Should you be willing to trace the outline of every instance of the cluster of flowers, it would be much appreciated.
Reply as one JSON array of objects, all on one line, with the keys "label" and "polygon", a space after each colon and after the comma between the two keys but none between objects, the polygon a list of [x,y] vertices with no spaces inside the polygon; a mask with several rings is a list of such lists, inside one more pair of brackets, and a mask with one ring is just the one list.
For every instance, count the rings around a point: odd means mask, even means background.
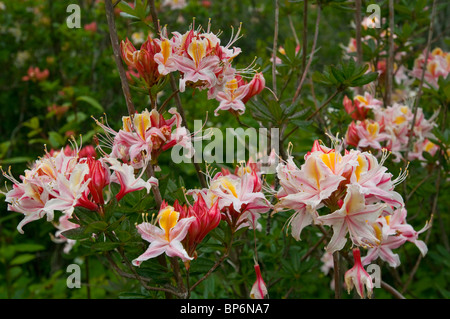
[{"label": "cluster of flowers", "polygon": [[[367,264],[379,257],[395,268],[400,262],[398,256],[393,254],[391,249],[397,248],[407,241],[415,243],[423,254],[427,254],[426,244],[418,239],[418,235],[427,229],[427,226],[417,233],[406,221],[406,211],[401,195],[394,191],[395,186],[403,181],[407,175],[406,171],[394,180],[383,164],[389,154],[385,149],[380,162],[372,153],[355,150],[346,150],[341,154],[342,143],[335,142],[334,148],[325,147],[316,141],[312,149],[305,156],[305,162],[300,168],[295,164],[292,156],[277,166],[277,173],[281,187],[277,194],[279,201],[275,206],[275,211],[293,210],[294,214],[288,220],[292,236],[299,241],[303,229],[311,224],[331,226],[333,230],[333,234],[326,247],[326,251],[331,254],[344,248],[350,238],[351,246],[369,248],[368,253],[363,262]],[[349,271],[345,279],[360,283],[365,280],[361,271]],[[323,208],[330,213],[320,215],[319,210]],[[361,263],[355,258],[355,267]]]},{"label": "cluster of flowers", "polygon": [[413,139],[413,151],[408,153],[407,161],[416,159],[424,160],[422,154],[424,151],[434,155],[439,147],[429,140],[435,138],[431,131],[436,125],[433,121],[437,113],[430,118],[426,119],[422,109],[418,108],[414,124],[414,128],[411,130],[414,115],[410,107],[401,104],[395,103],[391,106],[383,107],[383,102],[374,98],[366,91],[364,95],[356,95],[352,100],[345,96],[343,102],[344,107],[347,113],[349,113],[353,120],[349,126],[347,131],[345,140],[346,144],[364,150],[374,150],[381,151],[384,147],[393,153],[396,157],[393,161],[397,162],[404,158],[402,154],[406,151],[409,138]]},{"label": "cluster of flowers", "polygon": [[[406,53],[396,46],[395,49],[397,52],[394,57],[394,64],[393,69],[394,75],[394,79],[397,84],[403,84],[407,92],[414,79],[421,79],[425,67],[424,80],[425,87],[429,87],[439,89],[438,81],[440,77],[446,79],[450,71],[450,54],[438,47],[432,50],[428,55],[428,60],[425,62],[426,51],[423,52],[415,59],[413,69],[409,71],[403,64],[399,64]],[[376,63],[369,62],[369,70],[379,72],[379,83],[383,85],[387,69],[386,59],[380,59]],[[361,41],[369,47],[373,45],[380,47],[384,46],[383,40],[390,31],[390,29],[380,31],[379,39],[369,35],[362,37]],[[346,57],[355,58],[357,50],[355,38],[351,38],[346,46],[342,46]],[[374,28],[381,22],[375,18],[373,19],[366,17],[361,22],[361,26],[365,31],[369,28]],[[386,55],[386,52],[380,52],[380,55]],[[397,38],[396,33],[392,37]],[[400,92],[404,95],[406,92]]]},{"label": "cluster of flowers", "polygon": [[60,233],[64,230],[76,227],[76,225],[70,222],[74,208],[78,206],[104,214],[103,208],[108,199],[103,194],[110,194],[109,185],[114,182],[120,185],[120,190],[115,196],[118,202],[129,192],[146,189],[148,193],[153,185],[157,185],[158,181],[153,178],[144,181],[140,176],[135,176],[133,167],[110,157],[95,158],[89,150],[80,150],[74,140],[74,147],[73,151],[65,150],[47,152],[42,158],[37,159],[29,169],[25,170],[24,175],[20,176],[20,181],[14,178],[11,173],[2,171],[3,175],[13,183],[13,188],[5,193],[8,210],[20,213],[25,216],[17,226],[18,232],[23,233],[23,226],[30,222],[46,217],[48,221],[54,221],[55,211],[62,212],[56,237],[64,242],[65,238],[61,238]]},{"label": "cluster of flowers", "polygon": [[159,227],[152,223],[145,221],[136,227],[144,240],[150,242],[148,249],[140,256],[133,260],[133,264],[138,266],[144,261],[164,253],[171,257],[176,256],[180,257],[188,267],[189,261],[197,257],[196,247],[210,231],[217,227],[221,220],[225,220],[234,231],[242,227],[257,228],[259,215],[268,211],[272,207],[262,192],[262,181],[258,163],[250,163],[237,167],[234,173],[230,173],[228,169],[223,169],[212,177],[208,175],[208,187],[203,189],[196,189],[188,190],[186,194],[193,197],[194,205],[186,204],[182,206],[176,201],[172,207],[164,201],[156,219]]},{"label": "cluster of flowers", "polygon": [[[369,62],[369,71],[375,72],[379,72],[379,83],[383,84],[387,69],[387,60],[382,58],[375,62]],[[408,76],[408,70],[403,65],[399,65],[395,62],[394,63],[393,69],[394,71],[394,79],[397,84],[408,84],[410,80]],[[382,30],[378,39],[371,35],[367,35],[361,38],[362,43],[370,47],[374,45],[378,47],[386,46],[382,40],[387,38],[386,35],[391,31],[387,30]],[[356,59],[356,54],[357,50],[355,38],[350,38],[349,43],[345,46],[341,46],[344,51],[346,57]],[[375,28],[380,21],[376,18],[371,19],[366,16],[361,22],[361,26],[365,31],[369,28]],[[400,61],[406,52],[402,51],[395,45],[396,53],[393,61]],[[379,52],[379,56],[387,56],[387,51]],[[397,37],[394,33],[394,39]]]},{"label": "cluster of flowers", "polygon": [[181,125],[182,120],[180,115],[174,107],[167,112],[173,116],[169,119],[165,119],[164,116],[155,109],[149,111],[146,109],[140,113],[137,113],[132,116],[123,116],[122,119],[123,126],[118,132],[107,125],[95,119],[96,123],[105,131],[104,145],[111,149],[109,155],[103,151],[104,155],[117,159],[132,166],[134,169],[146,168],[149,163],[156,164],[159,155],[164,151],[178,144],[187,149],[188,155],[191,155],[193,151],[190,134],[186,128]]},{"label": "cluster of flowers", "polygon": [[436,48],[429,53],[427,63],[425,63],[425,59],[426,53],[421,53],[418,58],[414,62],[414,66],[411,75],[416,78],[421,79],[423,70],[425,64],[424,82],[424,86],[439,89],[438,80],[441,77],[446,78],[450,72],[450,55],[448,52],[444,52],[441,48]]},{"label": "cluster of flowers", "polygon": [[46,80],[49,76],[49,70],[47,69],[45,69],[41,71],[39,67],[33,67],[31,65],[27,71],[27,75],[26,75],[22,77],[22,81],[29,81],[38,82]]},{"label": "cluster of flowers", "polygon": [[[128,39],[121,42],[121,50],[123,59],[131,71],[136,70],[140,78],[150,87],[158,84],[169,73],[178,71],[180,75],[179,86],[180,92],[184,92],[186,86],[203,90],[208,89],[208,99],[217,99],[220,103],[214,114],[218,115],[218,110],[229,110],[233,113],[240,114],[245,113],[245,103],[252,97],[260,93],[265,87],[265,81],[262,73],[258,73],[250,66],[242,70],[236,70],[232,65],[232,60],[241,53],[241,48],[231,47],[240,37],[240,27],[225,46],[221,45],[220,37],[209,31],[210,25],[206,31],[200,28],[194,29],[193,27],[186,33],[173,32],[171,37],[167,35],[167,30],[163,29],[160,34],[160,38],[147,38],[138,51]],[[252,73],[253,77],[250,82],[243,79]]]}]

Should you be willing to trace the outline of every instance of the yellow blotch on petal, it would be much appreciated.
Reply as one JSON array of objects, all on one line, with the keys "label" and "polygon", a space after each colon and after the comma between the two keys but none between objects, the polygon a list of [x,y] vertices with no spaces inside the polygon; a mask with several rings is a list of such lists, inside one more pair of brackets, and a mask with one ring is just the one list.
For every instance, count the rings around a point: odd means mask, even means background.
[{"label": "yellow blotch on petal", "polygon": [[374,223],[373,226],[375,233],[376,238],[380,241],[382,240],[382,231],[377,223]]},{"label": "yellow blotch on petal", "polygon": [[435,144],[429,141],[428,141],[425,146],[425,148],[424,148],[426,152],[430,152],[430,151],[435,145]]},{"label": "yellow blotch on petal", "polygon": [[358,155],[357,160],[359,165],[356,167],[355,172],[356,180],[359,181],[361,173],[362,173],[364,168],[365,168],[366,164],[366,163],[361,155]]},{"label": "yellow blotch on petal", "polygon": [[137,114],[133,117],[133,121],[136,132],[138,134],[145,140],[145,131],[151,127],[150,114],[147,110],[139,114]]},{"label": "yellow blotch on petal", "polygon": [[232,193],[234,197],[238,198],[238,197],[235,186],[233,184],[229,179],[225,177],[222,182],[222,186],[227,190],[228,190]]},{"label": "yellow blotch on petal", "polygon": [[379,124],[376,122],[375,122],[367,125],[367,130],[372,137],[374,137],[378,135],[379,128]]},{"label": "yellow blotch on petal", "polygon": [[369,105],[368,104],[367,98],[366,100],[363,96],[360,95],[357,95],[355,98],[355,100],[357,100],[361,103],[365,105]]},{"label": "yellow blotch on petal", "polygon": [[332,172],[335,172],[336,161],[341,162],[342,158],[342,157],[339,153],[337,157],[335,152],[331,152],[329,153],[320,155],[320,157],[324,163],[326,165],[330,168]]},{"label": "yellow blotch on petal", "polygon": [[131,132],[132,130],[132,125],[131,120],[129,116],[123,116],[122,118],[123,126],[123,130],[127,132]]},{"label": "yellow blotch on petal", "polygon": [[166,64],[167,61],[171,54],[171,48],[170,41],[167,39],[166,39],[161,42],[161,52],[163,56],[164,60],[164,64]]},{"label": "yellow blotch on petal", "polygon": [[431,54],[434,56],[437,55],[441,56],[445,56],[445,55],[442,49],[438,47],[434,49]]},{"label": "yellow blotch on petal", "polygon": [[190,44],[188,48],[188,53],[194,61],[197,67],[199,65],[201,61],[206,55],[206,45],[205,41],[198,40],[194,39]]},{"label": "yellow blotch on petal", "polygon": [[165,236],[168,242],[170,239],[170,230],[177,224],[179,216],[179,212],[175,211],[173,207],[171,206],[167,206],[167,207],[160,211],[158,216],[159,220],[159,224],[161,228],[165,231]]}]

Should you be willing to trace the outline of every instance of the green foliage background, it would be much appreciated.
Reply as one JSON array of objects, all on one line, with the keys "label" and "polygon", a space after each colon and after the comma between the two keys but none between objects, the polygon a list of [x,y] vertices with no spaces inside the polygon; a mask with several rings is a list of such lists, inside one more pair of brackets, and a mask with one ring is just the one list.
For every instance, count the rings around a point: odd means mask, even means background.
[{"label": "green foliage background", "polygon": [[[66,145],[70,135],[83,135],[83,145],[90,144],[95,133],[100,131],[90,116],[98,118],[106,113],[110,127],[118,129],[126,109],[114,60],[102,1],[2,0],[5,7],[0,13],[0,163],[5,170],[10,164],[13,175],[18,177],[30,163],[44,152],[43,145],[50,149],[58,149]],[[0,298],[163,298],[162,294],[153,294],[141,289],[137,281],[127,280],[115,274],[99,253],[78,245],[68,254],[62,253],[63,245],[52,243],[50,236],[55,230],[51,224],[42,220],[27,224],[24,236],[17,232],[16,227],[22,217],[16,213],[7,211],[6,203],[0,206]],[[267,218],[262,219],[263,231],[255,234],[251,231],[241,232],[233,254],[216,272],[199,286],[192,298],[247,298],[255,277],[253,266],[253,236],[257,236],[257,249],[264,279],[268,285],[270,298],[333,298],[335,292],[330,287],[332,275],[321,273],[321,248],[304,261],[300,259],[320,238],[316,228],[306,228],[302,234],[303,241],[296,242],[285,230],[288,213],[279,213],[270,220],[270,232],[266,236]],[[242,37],[236,44],[243,52],[234,63],[243,68],[256,58],[270,88],[274,9],[272,0],[244,0],[212,1],[189,0],[186,9],[172,11],[162,8],[159,13],[161,22],[173,31],[186,32],[195,16],[195,24],[206,26],[210,17],[213,32],[224,31],[221,37],[225,43],[231,34],[231,26],[237,27],[243,22]],[[437,209],[439,216],[435,221],[428,243],[429,253],[421,262],[412,282],[404,293],[409,298],[450,298],[450,256],[447,234],[450,229],[448,171],[442,173]],[[354,15],[347,2],[329,1],[323,8],[316,54],[311,72],[323,73],[327,65],[339,65],[342,61],[342,48],[355,33],[351,25]],[[419,230],[429,218],[436,188],[436,171],[412,162],[405,192],[410,193],[421,182],[408,204],[408,221]],[[406,39],[413,39],[411,46],[418,49],[425,44],[429,13],[423,10],[431,1],[396,1],[396,18]],[[188,188],[200,187],[192,165],[171,163],[169,154],[163,154],[160,163],[163,175],[160,181],[163,198],[170,202],[177,198],[183,200],[181,186]],[[226,112],[215,118],[213,112],[219,102],[206,99],[206,92],[188,91],[181,95],[188,119],[204,120],[208,112],[207,127],[238,127],[234,117]],[[280,1],[280,27],[278,43],[284,46],[289,53],[295,46],[293,34],[286,19],[290,16],[300,38],[303,15],[303,1]],[[293,155],[300,160],[317,138],[327,141],[319,122],[291,121],[289,127],[302,126],[288,140],[294,144]],[[410,242],[399,249],[402,264],[395,272],[383,266],[382,279],[397,288],[407,281],[419,255],[417,248]],[[203,242],[199,259],[192,263],[191,276],[200,276],[214,264],[216,250],[220,250],[218,238],[226,235],[226,229],[218,228]],[[350,94],[348,89],[332,101],[328,114],[333,124],[329,131],[344,133],[350,121],[342,106],[342,94]],[[434,43],[445,51],[449,50],[448,23],[449,6],[441,5],[435,26],[436,34],[445,34]],[[120,40],[137,31],[150,31],[148,20],[139,21],[115,16]],[[84,286],[80,289],[67,289],[66,284],[66,266],[74,262],[81,265]],[[67,6],[77,2],[81,8],[81,29],[70,29],[66,26]],[[50,77],[44,82],[21,81],[29,66],[49,69]],[[421,106],[429,117],[442,103],[442,98],[425,91]],[[167,275],[158,270],[158,264],[150,261],[139,270],[162,282]],[[280,84],[290,77],[289,71],[300,67],[298,60],[278,68]],[[313,107],[312,91],[308,83],[301,97],[300,108]],[[333,93],[334,88],[315,84],[315,94],[321,102]],[[148,97],[133,91],[133,100],[139,111],[148,107]],[[308,39],[312,42],[316,10],[311,6],[308,22]],[[290,101],[298,81],[291,81],[287,86],[283,98]],[[47,109],[52,104],[69,107],[61,117]],[[250,112],[241,118],[248,125],[258,127],[255,117]],[[442,140],[449,146],[449,129],[440,126]],[[375,289],[375,298],[392,298],[381,289]],[[83,26],[96,21],[97,32],[86,31]],[[387,163],[391,172],[398,172],[401,164]],[[382,8],[382,17],[387,16],[386,1],[378,1]],[[405,63],[410,67],[420,50]],[[170,90],[166,90],[160,101],[168,97]],[[269,100],[271,93],[265,90],[263,94]],[[127,195],[129,203],[135,199]],[[428,173],[430,178],[421,183]],[[371,2],[363,1],[364,7]]]}]

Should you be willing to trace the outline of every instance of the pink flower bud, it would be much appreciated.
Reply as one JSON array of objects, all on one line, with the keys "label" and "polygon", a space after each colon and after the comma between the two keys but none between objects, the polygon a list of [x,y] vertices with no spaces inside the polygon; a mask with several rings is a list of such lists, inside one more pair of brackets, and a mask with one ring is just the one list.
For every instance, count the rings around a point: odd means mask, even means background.
[{"label": "pink flower bud", "polygon": [[357,99],[353,101],[346,96],[345,95],[343,102],[344,107],[346,112],[350,115],[352,119],[357,120],[364,120],[367,116],[369,109],[368,109],[364,107],[359,107],[360,103]]},{"label": "pink flower bud", "polygon": [[136,48],[133,45],[129,40],[128,37],[126,40],[121,42],[120,46],[122,57],[125,63],[129,66],[134,66],[134,53],[136,52]]},{"label": "pink flower bud", "polygon": [[347,145],[351,145],[357,148],[360,140],[360,136],[358,134],[357,126],[356,126],[355,122],[352,121],[348,128],[347,133],[346,131],[345,141]]},{"label": "pink flower bud", "polygon": [[260,73],[256,73],[252,80],[248,83],[249,88],[247,93],[245,97],[242,98],[242,101],[245,105],[249,99],[258,94],[265,88],[265,80],[263,75],[261,71]]},{"label": "pink flower bud", "polygon": [[180,219],[183,218],[195,217],[189,228],[188,233],[183,242],[185,248],[190,256],[196,256],[195,251],[198,244],[202,242],[202,241],[208,233],[219,225],[221,219],[221,215],[218,206],[218,200],[213,204],[211,208],[208,208],[202,196],[200,194],[192,207],[186,205],[182,206],[176,201],[174,204],[174,209],[180,212]]},{"label": "pink flower bud", "polygon": [[104,204],[103,191],[105,186],[109,185],[110,181],[109,170],[104,167],[101,162],[91,157],[87,158],[87,163],[89,166],[89,175],[86,177],[91,179],[88,186],[89,191],[92,196],[93,202],[102,205]]}]

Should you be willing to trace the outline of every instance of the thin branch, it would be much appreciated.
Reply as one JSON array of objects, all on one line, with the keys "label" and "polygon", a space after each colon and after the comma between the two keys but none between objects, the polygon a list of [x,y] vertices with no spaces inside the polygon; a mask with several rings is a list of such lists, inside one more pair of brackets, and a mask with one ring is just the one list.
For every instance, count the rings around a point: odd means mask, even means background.
[{"label": "thin branch", "polygon": [[[329,104],[334,97],[339,93],[341,92],[341,89],[337,89],[319,108],[312,114],[309,116],[308,117],[306,120],[307,121],[311,119],[319,113],[325,106]],[[295,126],[283,139],[283,142],[299,128],[299,126]]]},{"label": "thin branch", "polygon": [[232,232],[229,244],[227,245],[225,253],[222,256],[210,269],[207,273],[194,284],[189,288],[189,293],[197,286],[211,275],[214,270],[222,264],[225,259],[229,256],[233,242],[234,233],[232,230]]},{"label": "thin branch", "polygon": [[302,262],[306,260],[322,243],[323,241],[327,239],[327,237],[326,236],[322,236],[308,251],[300,258],[300,262]]},{"label": "thin branch", "polygon": [[105,0],[105,7],[107,20],[111,42],[114,56],[116,64],[119,74],[121,82],[122,88],[126,103],[129,115],[132,116],[136,111],[134,105],[132,101],[130,90],[128,82],[122,61],[121,56],[119,42],[115,25],[114,10],[111,0]]},{"label": "thin branch", "polygon": [[278,20],[279,16],[279,2],[278,0],[274,0],[275,4],[275,16],[274,37],[273,42],[272,63],[272,76],[273,88],[273,92],[277,95],[276,73],[276,60],[278,41],[278,30],[279,24]]},{"label": "thin branch", "polygon": [[340,256],[339,251],[337,251],[333,253],[333,263],[334,275],[335,295],[335,299],[341,299],[341,288],[342,288],[340,275],[341,271],[340,262]]},{"label": "thin branch", "polygon": [[183,297],[185,298],[189,295],[187,295],[187,291],[184,285],[183,278],[182,278],[180,269],[178,261],[175,257],[170,257],[172,258],[169,258],[172,265],[173,270],[175,275],[178,287],[184,293]]},{"label": "thin branch", "polygon": [[161,287],[157,287],[149,286],[144,282],[146,281],[150,281],[150,279],[148,278],[143,277],[139,276],[134,270],[134,274],[131,274],[124,271],[115,263],[112,257],[109,253],[110,252],[106,252],[105,255],[106,258],[117,274],[123,277],[133,279],[137,279],[146,290],[153,291],[165,292],[167,294],[172,294],[177,296],[182,297],[182,295],[172,289]]},{"label": "thin branch", "polygon": [[406,204],[412,196],[422,184],[426,182],[431,176],[431,174],[429,174],[418,183],[417,184],[406,197],[405,200],[405,206]]},{"label": "thin branch", "polygon": [[174,98],[179,92],[178,88],[177,90],[173,91],[171,94],[163,103],[159,108],[158,111],[158,113],[161,113],[173,97]]},{"label": "thin branch", "polygon": [[[158,186],[157,185],[153,185],[155,186],[152,186],[152,190],[155,200],[158,210],[162,203],[162,197]],[[149,163],[146,168],[146,173],[148,177],[148,178],[152,177],[156,178],[153,168],[152,164],[150,163]]]},{"label": "thin branch", "polygon": [[302,48],[302,72],[304,72],[306,65],[306,57],[308,41],[307,34],[308,36],[308,21],[307,17],[308,13],[308,1],[304,0],[303,15],[303,30],[302,41],[303,39]]},{"label": "thin branch", "polygon": [[[435,167],[439,170],[438,171],[435,185],[436,191],[435,196],[434,196],[432,208],[430,216],[430,222],[429,220],[430,225],[432,225],[433,219],[437,209],[437,205],[440,189],[441,172],[441,168],[438,166]],[[421,253],[416,262],[416,263],[411,271],[409,276],[403,287],[402,291],[403,293],[406,291],[414,276],[417,271],[421,261],[423,257]],[[430,228],[427,233],[425,240],[425,243],[427,243],[430,237],[431,233],[431,228]]]},{"label": "thin branch", "polygon": [[[356,52],[356,57],[357,63],[358,65],[362,65],[363,60],[362,51],[361,30],[361,0],[355,0],[355,24]],[[360,95],[362,91],[361,87],[358,87],[357,90]]]},{"label": "thin branch", "polygon": [[[317,110],[319,109],[318,102],[317,104],[317,99],[315,93],[314,84],[312,78],[309,78],[310,87],[311,89],[311,93],[313,100],[316,111]],[[319,122],[322,126],[323,129],[326,128],[326,123],[323,117],[319,116],[317,118]]]},{"label": "thin branch", "polygon": [[[404,158],[407,160],[408,159],[409,151],[411,147],[412,139],[411,137],[413,133],[416,121],[418,107],[422,92],[424,82],[425,74],[427,67],[428,63],[428,59],[430,51],[432,37],[433,31],[433,21],[435,16],[436,6],[436,0],[433,0],[432,9],[430,19],[430,23],[428,32],[428,36],[426,50],[425,54],[423,67],[421,76],[418,91],[414,103],[412,113],[413,111],[413,117],[409,131],[407,135],[408,140]],[[406,183],[404,183],[403,190],[406,195]]]},{"label": "thin branch", "polygon": [[388,44],[389,42],[388,48],[387,69],[386,76],[386,80],[385,97],[386,105],[391,105],[392,99],[393,85],[394,55],[395,57],[394,50],[394,0],[389,0],[389,23]]},{"label": "thin branch", "polygon": [[320,16],[321,10],[320,6],[317,6],[317,16],[316,20],[314,38],[309,59],[307,64],[303,70],[302,76],[299,84],[292,100],[292,103],[296,103],[295,102],[300,94],[303,84],[311,64],[313,59],[317,42],[319,29]]},{"label": "thin branch", "polygon": [[382,288],[386,291],[388,292],[397,299],[406,299],[401,293],[391,286],[385,282],[383,281],[380,282]]}]

